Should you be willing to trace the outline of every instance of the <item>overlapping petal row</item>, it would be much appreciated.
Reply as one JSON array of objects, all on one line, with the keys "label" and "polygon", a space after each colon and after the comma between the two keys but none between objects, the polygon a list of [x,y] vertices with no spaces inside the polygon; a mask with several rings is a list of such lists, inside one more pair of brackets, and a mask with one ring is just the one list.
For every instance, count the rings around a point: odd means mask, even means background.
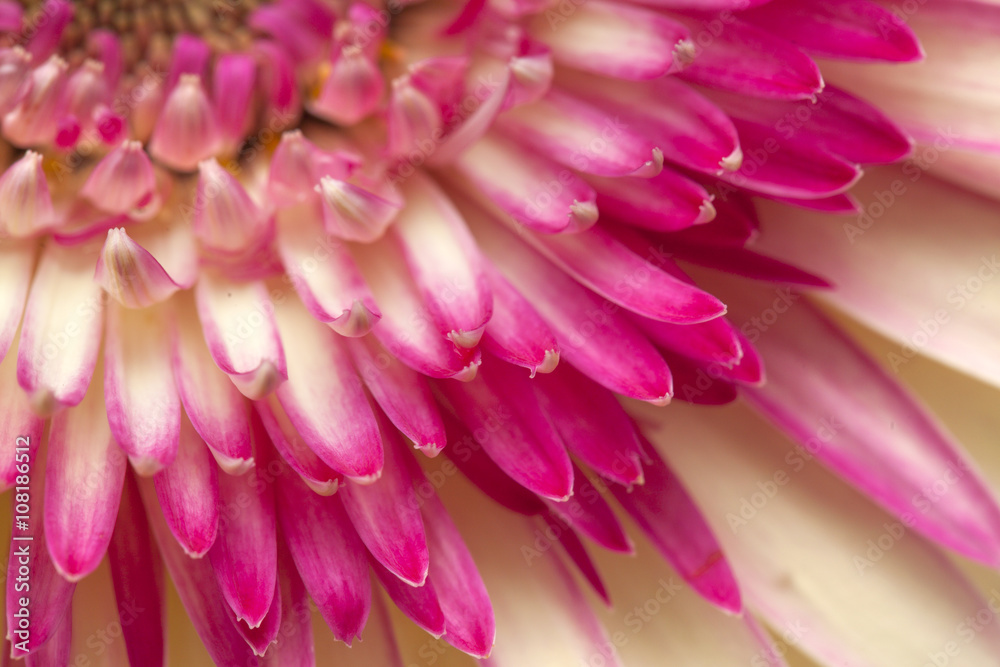
[{"label": "overlapping petal row", "polygon": [[[136,599],[152,611],[122,629],[132,665],[163,663],[162,559],[210,656],[220,665],[313,663],[306,599],[311,598],[337,638],[349,643],[385,616],[375,582],[420,628],[477,657],[489,656],[495,641],[494,611],[475,560],[437,494],[439,470],[460,471],[491,499],[559,537],[554,578],[574,631],[600,647],[603,633],[563,564],[571,563],[602,598],[608,593],[583,541],[626,554],[634,548],[611,504],[619,504],[693,590],[724,611],[741,612],[743,595],[716,537],[678,477],[618,400],[726,404],[740,396],[827,465],[917,531],[979,562],[1000,565],[1000,511],[960,450],[923,409],[802,295],[805,289],[830,286],[823,277],[753,249],[759,226],[752,196],[811,211],[846,213],[859,207],[848,192],[866,164],[892,163],[911,153],[909,137],[871,103],[823,80],[815,59],[907,63],[923,56],[913,32],[890,11],[870,1],[545,2],[518,0],[345,3],[285,0],[252,9],[214,7],[215,17],[135,9],[118,35],[97,9],[51,0],[31,11],[1,2],[0,99],[6,170],[0,178],[0,388],[3,485],[15,484],[14,438],[27,435],[33,444],[34,614],[28,659],[56,665],[69,650],[73,588],[108,556],[119,608]],[[911,500],[948,465],[971,470],[946,499],[913,516]],[[773,620],[784,608],[754,584],[753,608]],[[741,630],[763,649],[764,637],[748,617]],[[499,645],[494,664],[526,664]],[[829,436],[817,445],[817,425],[834,415]],[[677,262],[700,267],[698,284]]]}]

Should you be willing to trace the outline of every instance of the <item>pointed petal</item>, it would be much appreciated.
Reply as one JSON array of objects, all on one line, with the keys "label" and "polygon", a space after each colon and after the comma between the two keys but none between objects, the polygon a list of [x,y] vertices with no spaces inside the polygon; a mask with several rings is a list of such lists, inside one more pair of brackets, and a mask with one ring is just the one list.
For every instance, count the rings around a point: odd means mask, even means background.
[{"label": "pointed petal", "polygon": [[645,484],[626,489],[613,485],[610,490],[622,506],[643,530],[659,551],[693,589],[711,603],[730,613],[738,614],[743,607],[739,587],[717,540],[703,515],[676,475],[645,441],[645,450],[650,459],[644,467]]},{"label": "pointed petal", "polygon": [[220,467],[231,474],[243,473],[253,462],[250,439],[248,403],[227,376],[215,366],[204,340],[199,322],[190,303],[185,303],[183,307],[178,306],[173,322],[171,359],[174,379],[185,412],[197,432],[209,447]]},{"label": "pointed petal", "polygon": [[26,462],[22,459],[19,463],[17,455],[27,453],[28,457],[27,463],[32,464],[42,438],[45,421],[35,413],[31,406],[27,396],[17,383],[16,372],[16,346],[9,355],[0,362],[0,405],[5,406],[0,413],[0,488],[5,489],[15,485],[19,474],[17,464]]},{"label": "pointed petal", "polygon": [[115,596],[124,640],[130,664],[160,666],[165,665],[165,617],[163,613],[163,565],[153,540],[135,478],[127,473],[118,515],[108,551]]},{"label": "pointed petal", "polygon": [[[745,396],[754,407],[819,460],[890,511],[906,520],[909,527],[974,559],[991,564],[1000,563],[1000,508],[964,453],[915,400],[829,320],[795,294],[760,290],[739,290],[739,318],[762,312],[776,303],[785,311],[763,336],[758,330],[747,334],[767,359],[768,382],[764,387],[745,390]],[[927,492],[940,480],[958,476],[956,482],[928,501]],[[802,374],[803,363],[818,372]]]},{"label": "pointed petal", "polygon": [[33,408],[42,413],[50,413],[59,407],[78,404],[83,398],[95,367],[101,339],[103,302],[100,288],[91,278],[94,259],[78,249],[49,244],[43,252],[29,294],[23,322],[18,355],[18,382],[31,398]]},{"label": "pointed petal", "polygon": [[383,451],[375,419],[344,343],[335,333],[312,317],[301,304],[289,298],[276,312],[279,329],[288,346],[287,353],[289,380],[278,388],[276,395],[291,422],[310,448],[330,467],[348,477],[373,480],[377,478],[383,466]]},{"label": "pointed petal", "polygon": [[6,169],[0,180],[0,230],[16,238],[34,235],[52,225],[56,221],[47,179],[42,166],[43,158],[41,154],[29,150],[22,158]]},{"label": "pointed petal", "polygon": [[256,247],[272,233],[270,216],[253,201],[241,182],[231,173],[221,166],[214,157],[198,163],[199,174],[191,221],[194,233],[206,248],[217,253],[233,255]]},{"label": "pointed petal", "polygon": [[104,393],[107,406],[107,418],[116,441],[128,456],[134,469],[141,475],[152,475],[170,464],[176,455],[180,428],[180,405],[170,364],[169,342],[163,312],[150,309],[129,310],[112,303],[109,309],[105,353]]},{"label": "pointed petal", "polygon": [[52,421],[46,467],[45,508],[45,529],[49,550],[56,568],[70,581],[77,581],[97,568],[108,547],[118,511],[126,466],[126,458],[113,439],[108,424],[100,383],[93,383],[83,401],[77,406],[56,415]]},{"label": "pointed petal", "polygon": [[602,218],[655,231],[672,232],[709,221],[714,218],[716,213],[711,201],[711,197],[704,188],[668,168],[652,179],[621,178],[617,179],[590,177],[589,182],[597,191],[597,205]]},{"label": "pointed petal", "polygon": [[704,322],[723,314],[726,307],[717,298],[676,277],[657,265],[669,262],[669,258],[654,256],[642,257],[632,252],[601,225],[577,234],[546,235],[526,234],[521,237],[556,265],[585,286],[607,299],[631,311],[655,320],[677,324]]},{"label": "pointed petal", "polygon": [[80,195],[86,198],[99,208],[113,214],[125,214],[144,204],[146,200],[155,194],[156,186],[156,178],[153,166],[139,141],[126,141],[112,151],[101,160],[90,174],[80,191]]},{"label": "pointed petal", "polygon": [[[277,581],[277,541],[274,497],[269,474],[256,467],[240,476],[224,474],[218,477],[219,503],[225,511],[220,515],[218,535],[208,554],[222,594],[239,621],[243,621],[252,629],[258,628],[271,609]],[[266,445],[267,435],[258,418],[250,424],[256,452]]]},{"label": "pointed petal", "polygon": [[195,288],[197,310],[211,355],[220,369],[227,373],[241,392],[249,398],[258,399],[270,393],[278,384],[287,379],[285,355],[274,318],[275,307],[265,287],[261,282],[237,283],[213,272],[203,272]]},{"label": "pointed petal", "polygon": [[197,559],[206,554],[216,539],[219,519],[219,500],[218,473],[205,444],[198,435],[186,416],[182,415],[178,451],[173,463],[154,477],[155,491],[158,500],[157,507],[162,508],[165,523],[187,555]]},{"label": "pointed petal", "polygon": [[406,269],[405,258],[395,238],[388,237],[372,244],[352,246],[351,250],[381,309],[383,317],[373,332],[382,344],[398,359],[420,373],[433,377],[452,378],[473,378],[480,361],[478,351],[457,347],[439,333],[417,287]]},{"label": "pointed petal", "polygon": [[415,283],[440,331],[455,344],[469,349],[476,346],[492,313],[492,295],[487,277],[479,267],[482,263],[479,251],[461,216],[447,197],[432,180],[416,174],[402,188],[406,203],[392,229],[397,238]]},{"label": "pointed petal", "polygon": [[642,482],[643,472],[641,461],[643,456],[637,435],[629,419],[612,393],[594,383],[573,367],[567,365],[556,372],[535,379],[536,393],[540,404],[558,431],[567,448],[584,463],[607,479],[626,486]]},{"label": "pointed petal", "polygon": [[280,597],[280,613],[281,625],[276,644],[269,649],[261,663],[267,667],[315,667],[316,659],[311,621],[312,615],[308,594],[296,568],[287,547],[282,541],[278,544],[278,590],[275,595],[276,599]]},{"label": "pointed petal", "polygon": [[579,572],[593,589],[596,594],[608,605],[612,604],[605,585],[594,563],[583,544],[579,536],[563,521],[550,512],[543,517],[550,529],[558,535],[559,543],[569,559],[577,568]]},{"label": "pointed petal", "polygon": [[68,605],[53,634],[39,649],[24,658],[24,667],[46,667],[50,665],[59,665],[70,664],[72,649],[72,605]]},{"label": "pointed petal", "polygon": [[215,664],[235,667],[257,664],[253,653],[232,622],[228,606],[217,585],[212,567],[207,559],[192,559],[185,554],[171,534],[158,503],[152,480],[145,478],[139,480],[140,491],[153,534],[170,576],[189,618]]},{"label": "pointed petal", "polygon": [[317,202],[313,201],[281,209],[277,215],[278,227],[277,248],[288,276],[301,300],[316,319],[327,323],[339,334],[352,337],[365,335],[380,318],[381,314],[350,253],[341,241],[326,233],[322,226]]},{"label": "pointed petal", "polygon": [[[371,590],[366,549],[353,528],[338,496],[322,497],[310,490],[297,476],[287,471],[277,476],[276,489],[278,519],[296,567],[308,591],[336,638],[349,644],[359,635],[367,619],[371,602]],[[324,530],[316,530],[315,526],[322,526]]]},{"label": "pointed petal", "polygon": [[127,308],[143,308],[166,300],[181,287],[166,271],[153,255],[129,237],[124,228],[116,228],[109,230],[94,273],[94,280],[116,301]]},{"label": "pointed petal", "polygon": [[323,205],[323,218],[326,229],[333,236],[349,241],[369,243],[381,237],[389,225],[397,216],[402,205],[394,196],[390,198],[389,192],[375,192],[373,188],[343,181],[330,176],[323,176],[315,190],[320,195]]},{"label": "pointed petal", "polygon": [[435,387],[469,430],[479,435],[478,441],[493,460],[518,483],[546,498],[563,501],[572,493],[573,483],[572,465],[558,434],[534,398],[530,379],[513,366],[498,362],[484,366],[475,380],[462,384],[446,381],[435,381]]},{"label": "pointed petal", "polygon": [[668,399],[672,392],[669,368],[648,341],[617,312],[618,307],[595,296],[525,245],[495,222],[482,219],[482,214],[463,209],[484,251],[510,281],[531,303],[555,334],[561,357],[603,386],[627,396],[661,403]]},{"label": "pointed petal", "polygon": [[445,633],[445,619],[432,583],[426,580],[422,586],[414,586],[402,580],[373,559],[372,568],[382,587],[399,609],[419,627],[436,638],[440,638]]},{"label": "pointed petal", "polygon": [[425,582],[429,563],[427,544],[417,498],[408,473],[400,458],[412,456],[404,447],[395,428],[384,415],[379,414],[379,426],[385,446],[385,465],[379,479],[372,484],[364,485],[349,482],[338,493],[346,512],[359,536],[373,557],[396,576],[413,586],[420,586]]},{"label": "pointed petal", "polygon": [[220,138],[214,112],[207,94],[202,85],[201,77],[197,74],[181,74],[177,84],[166,99],[149,143],[149,151],[152,156],[172,169],[187,172],[194,171],[200,161],[214,154]]},{"label": "pointed petal", "polygon": [[34,268],[37,248],[33,241],[6,241],[0,247],[0,301],[0,362],[6,357],[20,324]]},{"label": "pointed petal", "polygon": [[342,477],[323,462],[296,431],[276,396],[272,395],[254,403],[254,407],[276,449],[282,458],[303,480],[313,491],[322,495],[331,495],[336,492],[342,482]]},{"label": "pointed petal", "polygon": [[269,652],[271,645],[275,643],[278,637],[282,622],[282,602],[280,596],[280,591],[276,586],[273,592],[270,605],[264,617],[258,626],[251,628],[246,621],[237,618],[231,607],[228,610],[230,618],[238,631],[257,656],[262,656]]},{"label": "pointed petal", "polygon": [[490,264],[484,263],[484,270],[488,276],[494,298],[494,311],[482,338],[483,348],[505,362],[527,368],[533,378],[537,372],[545,374],[554,371],[559,361],[558,345],[552,332],[529,302]]},{"label": "pointed petal", "polygon": [[[823,79],[818,66],[804,53],[795,46],[730,14],[727,21],[719,28],[720,32],[705,48],[696,49],[692,62],[678,75],[684,80],[751,96],[793,100],[810,98],[823,89]],[[695,30],[704,29],[696,20],[688,19],[688,24]]]},{"label": "pointed petal", "polygon": [[598,490],[606,485],[596,486],[578,466],[573,465],[573,495],[565,502],[556,502],[546,499],[545,502],[551,512],[558,516],[576,531],[589,538],[602,547],[612,551],[629,554],[633,553],[633,546],[611,508]]},{"label": "pointed petal", "polygon": [[383,347],[372,334],[348,341],[348,348],[353,358],[355,368],[381,409],[397,429],[413,442],[415,446],[429,456],[436,456],[445,446],[444,428],[440,414],[425,378],[398,360]]}]

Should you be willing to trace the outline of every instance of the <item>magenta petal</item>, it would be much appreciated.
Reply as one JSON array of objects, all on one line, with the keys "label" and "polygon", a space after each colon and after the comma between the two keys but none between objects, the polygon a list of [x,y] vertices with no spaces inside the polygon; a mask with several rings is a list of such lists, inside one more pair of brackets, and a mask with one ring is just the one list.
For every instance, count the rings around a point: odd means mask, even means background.
[{"label": "magenta petal", "polygon": [[651,344],[618,311],[618,307],[598,297],[581,286],[496,223],[463,208],[484,251],[516,289],[527,298],[556,336],[561,357],[603,386],[623,395],[660,404],[667,402],[672,391],[670,370]]},{"label": "magenta petal", "polygon": [[558,431],[568,449],[584,463],[606,478],[622,485],[641,483],[643,476],[641,461],[643,456],[638,437],[628,416],[611,392],[597,385],[573,367],[567,365],[555,373],[534,379],[539,403]]},{"label": "magenta petal", "polygon": [[182,416],[178,451],[173,463],[154,477],[155,492],[167,526],[185,552],[193,558],[205,555],[216,540],[219,518],[219,502],[218,471],[205,444],[186,417]]},{"label": "magenta petal", "polygon": [[588,537],[602,547],[612,551],[631,554],[634,550],[631,540],[626,536],[622,527],[611,508],[601,494],[599,490],[580,468],[574,465],[574,482],[573,495],[565,502],[556,502],[546,499],[545,502],[551,512],[558,516],[576,531]]},{"label": "magenta petal", "polygon": [[381,409],[397,429],[413,442],[415,446],[429,456],[436,456],[445,445],[444,427],[426,378],[399,361],[383,347],[372,334],[348,341],[348,347],[352,355],[357,371]]},{"label": "magenta petal", "polygon": [[140,491],[153,534],[170,576],[189,618],[215,664],[236,667],[257,664],[253,653],[232,622],[228,605],[218,587],[212,565],[205,559],[193,559],[188,557],[174,539],[160,509],[152,482],[148,478],[139,480]]},{"label": "magenta petal", "polygon": [[502,361],[527,368],[532,378],[537,373],[547,374],[555,370],[559,361],[558,345],[552,332],[529,302],[488,262],[484,267],[490,280],[493,296],[493,315],[486,327],[482,342],[484,348]]},{"label": "magenta petal", "polygon": [[194,428],[210,448],[220,466],[227,472],[237,474],[246,470],[253,463],[249,427],[249,413],[247,401],[224,373],[215,366],[204,341],[199,324],[192,312],[178,314],[174,321],[172,356],[173,375],[183,407]]},{"label": "magenta petal", "polygon": [[66,607],[63,616],[53,634],[44,644],[35,651],[24,658],[24,667],[48,667],[52,665],[70,665],[72,642],[72,604]]},{"label": "magenta petal", "polygon": [[709,194],[704,188],[670,169],[666,169],[657,176],[649,179],[625,178],[605,178],[591,177],[588,181],[597,191],[597,206],[603,219],[656,231],[673,232],[712,220],[716,214]]},{"label": "magenta petal", "polygon": [[[486,657],[491,652],[496,636],[495,621],[491,602],[475,563],[458,530],[435,492],[425,495],[422,511],[431,557],[428,581],[433,585],[445,618],[445,639],[455,647],[477,657]],[[413,458],[407,461],[413,480],[417,483],[426,480]]]},{"label": "magenta petal", "polygon": [[343,340],[328,327],[317,321],[296,301],[288,300],[276,312],[281,335],[287,346],[288,381],[277,389],[276,395],[289,419],[303,439],[322,461],[338,472],[348,477],[369,480],[377,478],[383,466],[382,445],[374,415],[358,378]]},{"label": "magenta petal", "polygon": [[[921,533],[973,559],[993,565],[1000,563],[1000,508],[964,452],[911,395],[820,312],[786,289],[778,292],[742,288],[739,313],[758,313],[775,303],[785,311],[763,336],[756,320],[748,319],[747,335],[767,360],[768,383],[762,388],[744,390],[749,403],[804,447],[802,456],[814,456]],[[939,487],[942,479],[949,483],[943,495],[928,492]],[[802,374],[803,364],[807,364],[816,372]]]},{"label": "magenta petal", "polygon": [[916,36],[899,15],[889,8],[867,0],[844,0],[832,3],[821,0],[774,0],[743,15],[746,20],[799,46],[812,53],[842,60],[909,62],[923,58],[923,51]]},{"label": "magenta petal", "polygon": [[260,418],[271,440],[281,457],[303,480],[312,490],[323,495],[330,495],[336,492],[342,480],[341,476],[320,459],[298,433],[276,397],[272,395],[263,400],[254,403],[255,411]]},{"label": "magenta petal", "polygon": [[310,490],[292,471],[286,469],[277,476],[276,493],[279,523],[296,567],[308,591],[336,638],[349,644],[359,636],[368,616],[371,603],[371,590],[367,552],[337,496],[322,497]]},{"label": "magenta petal", "polygon": [[[45,421],[34,412],[26,395],[17,383],[16,372],[17,357],[15,348],[0,364],[0,405],[5,406],[0,413],[0,488],[5,489],[15,485],[19,473],[17,467],[19,463],[25,463],[23,459],[19,462],[17,458],[18,453],[27,452],[29,464],[33,462],[42,438]],[[23,446],[22,451],[18,451],[18,446]]]},{"label": "magenta petal", "polygon": [[591,586],[597,594],[607,605],[611,606],[611,600],[605,585],[598,572],[594,563],[578,535],[563,521],[557,516],[550,513],[544,516],[547,526],[557,536],[560,545],[584,578]]},{"label": "magenta petal", "polygon": [[434,384],[449,406],[466,426],[477,435],[477,439],[489,456],[511,477],[526,488],[546,498],[563,501],[572,493],[573,479],[572,465],[558,434],[534,398],[531,381],[524,372],[510,365],[490,359],[473,382],[461,384],[439,380]]},{"label": "magenta petal", "polygon": [[315,667],[316,660],[311,621],[312,614],[308,594],[285,544],[279,540],[278,551],[278,589],[275,594],[275,599],[280,599],[280,614],[281,624],[275,644],[269,648],[262,661],[262,667]]},{"label": "magenta petal", "polygon": [[[792,44],[731,15],[730,20],[708,46],[698,50],[692,62],[678,75],[686,80],[751,96],[779,99],[808,99],[823,89],[823,80],[818,66],[804,53]],[[686,19],[694,30],[703,29],[698,19]]]},{"label": "magenta petal", "polygon": [[[256,468],[239,476],[225,474],[218,476],[219,500],[222,510],[217,538],[208,554],[222,594],[239,621],[243,621],[252,629],[257,629],[271,610],[276,585],[277,549],[275,502],[272,488],[264,474]],[[254,420],[252,431],[258,453],[268,439],[260,420]]]},{"label": "magenta petal", "polygon": [[739,613],[743,607],[738,585],[715,537],[697,506],[674,474],[650,444],[646,443],[644,449],[650,458],[645,467],[645,484],[626,489],[614,485],[610,487],[617,500],[650,538],[663,555],[686,581],[701,595],[710,602],[732,613]]},{"label": "magenta petal", "polygon": [[575,234],[547,235],[526,234],[521,237],[555,264],[581,283],[610,301],[636,313],[656,320],[681,324],[701,322],[717,317],[725,312],[725,305],[713,296],[684,281],[678,279],[658,266],[669,262],[669,258],[654,256],[643,257],[634,253],[600,225],[589,230]]},{"label": "magenta petal", "polygon": [[45,529],[50,554],[56,569],[70,581],[77,581],[97,568],[108,547],[118,511],[127,459],[112,438],[99,383],[94,382],[80,405],[55,415],[51,424],[46,469],[45,504]]},{"label": "magenta petal", "polygon": [[725,318],[719,318],[706,322],[688,325],[677,325],[654,321],[639,317],[633,317],[632,321],[657,345],[696,361],[714,363],[728,367],[738,364],[742,358],[743,352],[737,329]]},{"label": "magenta petal", "polygon": [[257,656],[262,656],[269,651],[269,647],[276,642],[282,623],[282,611],[283,607],[280,595],[280,590],[276,585],[267,612],[258,626],[252,628],[243,620],[237,619],[232,609],[228,607],[229,615],[237,630]]},{"label": "magenta petal", "polygon": [[410,585],[421,586],[426,579],[429,560],[426,538],[420,514],[418,500],[401,457],[413,456],[405,448],[395,428],[384,415],[379,414],[379,425],[385,447],[385,464],[381,477],[375,482],[365,485],[348,482],[339,493],[344,508],[359,536],[375,559]]},{"label": "magenta petal", "polygon": [[410,585],[402,580],[396,575],[386,569],[377,561],[372,560],[372,568],[382,587],[400,610],[423,630],[436,637],[441,637],[445,632],[445,618],[432,583],[428,581],[418,587]]},{"label": "magenta petal", "polygon": [[127,473],[118,515],[108,553],[119,617],[131,621],[122,623],[122,632],[130,665],[165,665],[165,624],[163,588],[163,564],[154,544],[135,478]]}]

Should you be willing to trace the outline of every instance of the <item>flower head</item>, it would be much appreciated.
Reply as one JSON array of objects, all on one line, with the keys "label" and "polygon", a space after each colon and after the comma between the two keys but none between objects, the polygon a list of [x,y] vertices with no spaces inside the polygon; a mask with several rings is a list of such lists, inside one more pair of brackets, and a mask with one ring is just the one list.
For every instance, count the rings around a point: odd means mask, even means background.
[{"label": "flower head", "polygon": [[[81,641],[73,599],[104,599],[121,635],[118,663],[165,664],[163,563],[211,660],[220,665],[330,663],[313,645],[310,604],[343,644],[364,636],[367,664],[402,664],[382,593],[429,635],[492,665],[658,664],[664,654],[684,664],[784,664],[757,618],[825,664],[914,664],[982,601],[932,543],[991,567],[1000,566],[1000,511],[985,481],[951,435],[810,296],[837,283],[829,300],[892,334],[904,331],[931,291],[955,307],[921,320],[908,349],[923,349],[995,383],[1000,373],[957,348],[986,340],[993,314],[959,315],[1000,268],[988,256],[961,282],[968,251],[994,242],[979,222],[997,207],[928,176],[927,146],[942,154],[946,178],[972,174],[994,159],[959,151],[998,146],[987,93],[971,99],[948,61],[987,64],[997,49],[984,33],[1000,22],[996,7],[976,4],[984,25],[968,27],[973,5],[928,1],[912,12],[863,0],[631,0],[425,0],[132,3],[47,1],[25,5],[0,0],[0,400],[0,471],[14,498],[15,520],[7,582],[7,635],[15,658],[64,665]],[[922,262],[944,200],[961,210],[959,249],[940,260],[958,281],[949,292]],[[907,625],[887,617],[857,620],[875,599],[939,609],[907,612]],[[646,591],[618,556],[593,555],[584,545],[633,555],[659,588]],[[642,628],[667,619],[691,632],[665,649]],[[639,605],[620,619],[591,608],[588,589],[606,602],[619,595]],[[997,656],[1000,632],[986,629],[968,664]],[[955,102],[957,131],[931,128]],[[752,410],[797,444],[789,448]],[[872,183],[876,204],[855,197]]]}]

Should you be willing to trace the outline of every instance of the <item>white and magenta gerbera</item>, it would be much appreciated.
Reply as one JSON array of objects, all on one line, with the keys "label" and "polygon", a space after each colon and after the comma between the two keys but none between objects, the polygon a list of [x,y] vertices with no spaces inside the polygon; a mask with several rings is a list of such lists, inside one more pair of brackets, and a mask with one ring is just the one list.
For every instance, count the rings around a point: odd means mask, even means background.
[{"label": "white and magenta gerbera", "polygon": [[[1000,6],[961,0],[560,0],[218,0],[214,2],[1,1],[0,6],[0,476],[15,509],[6,583],[7,649],[28,665],[181,665],[207,660],[184,634],[192,625],[215,665],[436,665],[478,660],[490,667],[784,665],[791,650],[830,666],[1000,665],[1000,612],[1000,546],[1000,511],[989,484],[1000,484],[1000,460],[986,452],[982,472],[895,375],[919,384],[924,354],[998,386],[999,279],[1000,143]],[[809,293],[822,290],[823,299],[900,342],[874,358]],[[166,627],[173,599],[163,565],[189,619]],[[314,610],[332,632],[312,634]]]}]

